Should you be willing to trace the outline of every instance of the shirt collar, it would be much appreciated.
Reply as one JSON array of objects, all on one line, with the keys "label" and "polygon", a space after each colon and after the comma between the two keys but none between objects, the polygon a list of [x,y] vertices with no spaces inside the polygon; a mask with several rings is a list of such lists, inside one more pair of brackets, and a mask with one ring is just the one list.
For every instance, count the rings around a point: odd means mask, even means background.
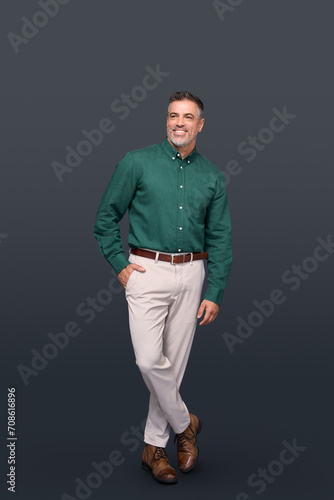
[{"label": "shirt collar", "polygon": [[[167,136],[161,144],[163,148],[168,155],[172,160],[174,160],[179,157],[180,158],[181,158],[181,154],[179,152],[168,140]],[[195,147],[191,153],[186,157],[183,159],[186,160],[190,161],[194,161],[198,153],[196,147],[195,145]]]}]

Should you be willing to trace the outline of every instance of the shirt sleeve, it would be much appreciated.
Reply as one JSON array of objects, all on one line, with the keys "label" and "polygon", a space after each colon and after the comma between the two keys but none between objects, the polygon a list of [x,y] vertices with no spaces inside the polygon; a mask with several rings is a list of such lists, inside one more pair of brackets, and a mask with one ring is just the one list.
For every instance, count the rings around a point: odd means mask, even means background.
[{"label": "shirt sleeve", "polygon": [[220,172],[220,174],[217,180],[216,192],[207,209],[205,224],[205,250],[208,254],[207,264],[208,268],[208,286],[204,295],[204,299],[211,301],[220,306],[222,301],[223,295],[231,268],[232,258],[231,229],[230,213],[227,200],[225,180],[224,174]]},{"label": "shirt sleeve", "polygon": [[122,219],[132,200],[137,187],[136,171],[131,152],[128,152],[121,161],[117,164],[113,174],[103,195],[97,213],[94,229],[94,236],[97,240],[101,253],[111,265],[117,276],[123,268],[130,264],[123,249],[120,231],[119,222]]}]

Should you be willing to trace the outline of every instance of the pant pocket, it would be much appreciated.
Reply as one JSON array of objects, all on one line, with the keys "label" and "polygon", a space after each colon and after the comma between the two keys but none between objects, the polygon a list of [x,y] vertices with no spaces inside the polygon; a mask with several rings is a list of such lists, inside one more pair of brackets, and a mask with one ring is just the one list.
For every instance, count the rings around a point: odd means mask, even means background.
[{"label": "pant pocket", "polygon": [[[128,290],[132,287],[133,282],[135,281],[137,276],[136,276],[140,272],[134,269],[130,275],[130,276],[127,282],[125,290],[125,294],[127,294]],[[136,256],[130,253],[128,260],[132,263],[137,263],[137,261]]]}]

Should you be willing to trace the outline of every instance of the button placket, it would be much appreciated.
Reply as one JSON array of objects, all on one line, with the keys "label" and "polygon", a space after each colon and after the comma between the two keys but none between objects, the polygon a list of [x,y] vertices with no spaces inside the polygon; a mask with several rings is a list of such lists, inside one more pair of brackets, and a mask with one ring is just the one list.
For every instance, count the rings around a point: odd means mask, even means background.
[{"label": "button placket", "polygon": [[178,212],[177,223],[177,227],[176,229],[178,234],[177,236],[177,240],[178,252],[182,251],[183,247],[184,219],[184,214],[183,216],[184,210],[183,211],[184,203],[184,167],[181,162],[178,167],[178,203],[177,208]]}]

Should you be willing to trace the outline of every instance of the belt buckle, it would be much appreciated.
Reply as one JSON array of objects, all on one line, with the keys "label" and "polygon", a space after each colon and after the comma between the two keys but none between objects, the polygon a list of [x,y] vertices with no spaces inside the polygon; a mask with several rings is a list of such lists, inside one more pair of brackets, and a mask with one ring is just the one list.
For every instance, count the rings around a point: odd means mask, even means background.
[{"label": "belt buckle", "polygon": [[190,254],[190,252],[180,255],[181,254],[171,254],[171,264],[174,264],[174,256],[178,256],[178,257],[182,256],[183,260],[182,263],[185,263],[185,259],[186,255]]}]

